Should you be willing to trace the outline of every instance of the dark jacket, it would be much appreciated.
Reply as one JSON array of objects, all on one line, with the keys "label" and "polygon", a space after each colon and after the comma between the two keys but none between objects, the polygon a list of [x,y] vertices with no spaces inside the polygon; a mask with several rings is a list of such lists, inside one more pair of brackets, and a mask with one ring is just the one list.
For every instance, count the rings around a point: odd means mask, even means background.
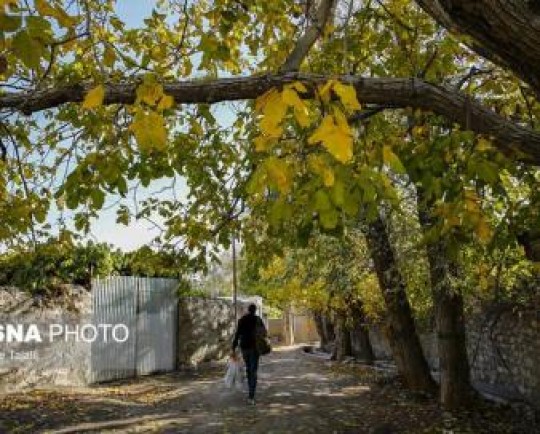
[{"label": "dark jacket", "polygon": [[263,336],[266,336],[267,332],[263,322],[261,318],[254,314],[248,313],[239,319],[232,347],[233,351],[237,348],[239,341],[241,350],[256,349],[256,338],[257,328]]}]

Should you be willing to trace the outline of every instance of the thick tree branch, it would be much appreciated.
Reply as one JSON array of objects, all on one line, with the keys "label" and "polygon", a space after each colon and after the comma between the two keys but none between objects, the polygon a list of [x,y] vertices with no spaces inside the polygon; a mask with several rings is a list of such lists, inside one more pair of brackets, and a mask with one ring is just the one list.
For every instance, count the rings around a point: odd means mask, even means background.
[{"label": "thick tree branch", "polygon": [[[389,106],[400,108],[411,107],[433,112],[466,129],[494,138],[495,145],[505,153],[516,153],[517,158],[540,166],[540,133],[510,121],[458,91],[429,83],[419,78],[369,78],[358,76],[332,76],[295,73],[242,77],[226,78],[211,80],[193,80],[163,84],[165,92],[174,97],[177,104],[216,103],[226,101],[255,99],[270,89],[298,80],[304,82],[309,89],[332,78],[337,78],[354,86],[361,101],[365,103]],[[87,91],[94,85],[76,85],[65,87],[26,93],[8,93],[0,96],[0,109],[15,109],[27,114],[56,107],[69,102],[81,102]],[[131,84],[106,84],[104,104],[134,104],[137,83]],[[313,94],[305,94],[306,98],[313,97]]]},{"label": "thick tree branch", "polygon": [[513,0],[415,0],[419,5],[440,24],[452,32],[472,36],[472,41],[467,43],[472,49],[485,58],[511,70],[534,89],[536,97],[540,99],[540,9],[537,1]]},{"label": "thick tree branch", "polygon": [[332,13],[334,4],[334,0],[321,0],[318,7],[314,14],[313,20],[307,28],[302,36],[298,40],[293,50],[285,62],[281,69],[281,72],[285,72],[298,71],[303,60],[307,55],[313,45],[322,34],[328,20]]}]

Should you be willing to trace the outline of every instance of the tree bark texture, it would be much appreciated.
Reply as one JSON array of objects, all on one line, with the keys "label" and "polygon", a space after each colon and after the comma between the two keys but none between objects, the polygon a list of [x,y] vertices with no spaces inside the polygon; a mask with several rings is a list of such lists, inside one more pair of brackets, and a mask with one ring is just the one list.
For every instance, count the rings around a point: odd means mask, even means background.
[{"label": "tree bark texture", "polygon": [[341,361],[346,357],[352,356],[352,351],[350,330],[347,324],[347,319],[346,312],[341,310],[336,313],[336,335],[335,344],[332,356],[332,360]]},{"label": "tree bark texture", "polygon": [[[428,264],[435,311],[438,348],[438,352],[440,363],[440,401],[445,408],[451,410],[467,404],[475,392],[470,383],[470,372],[466,344],[466,333],[463,304],[463,298],[459,288],[451,283],[459,278],[459,266],[450,256],[443,238],[439,237],[435,240],[427,239],[426,243]],[[428,205],[424,201],[421,189],[418,189],[418,201],[419,219],[425,235],[435,223]]]},{"label": "tree bark texture", "polygon": [[284,342],[286,346],[294,345],[295,342],[294,335],[293,314],[290,308],[286,308],[283,313],[283,334],[285,342]]},{"label": "tree bark texture", "polygon": [[353,348],[353,355],[367,364],[372,364],[375,359],[369,336],[369,329],[367,325],[362,303],[357,301],[351,307],[352,328],[351,329],[351,344]]},{"label": "tree bark texture", "polygon": [[407,298],[405,283],[397,262],[395,253],[391,244],[385,223],[379,214],[374,221],[368,222],[365,234],[368,246],[373,262],[387,310],[387,335],[398,370],[408,387],[414,390],[433,392],[437,386],[431,376],[429,366],[424,356],[416,330],[411,308]]},{"label": "tree bark texture", "polygon": [[418,4],[440,24],[453,33],[464,34],[473,38],[473,42],[468,45],[480,55],[510,70],[531,86],[539,100],[540,96],[540,2],[531,0],[415,0]]},{"label": "tree bark texture", "polygon": [[320,339],[320,348],[326,352],[330,352],[331,346],[333,345],[335,338],[333,328],[328,317],[325,313],[321,312],[314,312],[313,316]]}]

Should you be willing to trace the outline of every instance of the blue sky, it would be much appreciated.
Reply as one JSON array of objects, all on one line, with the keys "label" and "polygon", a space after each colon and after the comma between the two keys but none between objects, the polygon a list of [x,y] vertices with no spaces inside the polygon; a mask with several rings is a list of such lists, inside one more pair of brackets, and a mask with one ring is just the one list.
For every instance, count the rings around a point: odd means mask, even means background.
[{"label": "blue sky", "polygon": [[[132,222],[129,226],[120,225],[116,223],[116,207],[100,212],[99,218],[92,221],[90,240],[110,243],[126,251],[132,250],[149,243],[158,235],[158,231],[147,221]],[[143,25],[143,19],[150,15],[152,8],[156,7],[156,2],[151,0],[117,0],[116,10],[119,16],[130,26],[135,27]],[[213,113],[221,124],[230,124],[233,116],[231,111],[222,105]],[[147,190],[140,190],[138,198],[149,195],[165,186],[170,184],[170,180],[154,181]],[[184,196],[188,193],[184,181],[179,181],[184,186],[179,189],[180,196]],[[107,200],[105,207],[109,204],[116,202],[119,197],[112,197]],[[156,221],[160,222],[160,218],[156,217]],[[129,198],[129,203],[133,202]]]},{"label": "blue sky", "polygon": [[[128,226],[120,225],[116,223],[116,207],[106,211],[102,211],[99,218],[93,221],[91,230],[92,238],[96,241],[110,243],[124,250],[132,250],[150,242],[158,233],[156,229],[153,229],[151,224],[141,221],[137,222],[133,222]],[[126,23],[133,27],[142,26],[144,18],[150,15],[152,8],[155,7],[156,2],[152,0],[117,0],[117,11],[120,18],[125,20]],[[118,198],[110,198],[107,202],[113,202]]]}]

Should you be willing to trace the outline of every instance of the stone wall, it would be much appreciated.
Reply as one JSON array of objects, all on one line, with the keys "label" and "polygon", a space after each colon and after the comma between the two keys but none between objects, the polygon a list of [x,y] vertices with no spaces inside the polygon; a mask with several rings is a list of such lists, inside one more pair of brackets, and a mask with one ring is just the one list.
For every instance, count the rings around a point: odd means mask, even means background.
[{"label": "stone wall", "polygon": [[77,342],[58,336],[50,343],[48,332],[50,324],[68,324],[72,325],[88,323],[91,310],[91,296],[84,288],[74,286],[65,288],[64,294],[53,303],[12,288],[0,288],[0,323],[4,325],[9,324],[36,324],[41,333],[43,343],[30,343],[0,342],[0,392],[10,392],[28,388],[56,385],[61,386],[81,386],[87,384],[90,376],[90,344],[82,341]]},{"label": "stone wall", "polygon": [[[202,362],[222,359],[230,353],[235,329],[234,318],[234,304],[229,300],[194,297],[184,297],[179,300],[178,341],[177,351],[179,367],[192,367]],[[249,302],[238,302],[238,317],[242,316],[247,310]]]},{"label": "stone wall", "polygon": [[497,306],[484,310],[482,314],[471,317],[467,323],[468,352],[470,361],[472,380],[478,385],[488,391],[492,390],[496,393],[500,393],[513,399],[524,400],[536,404],[540,409],[540,311],[531,310],[527,311],[517,310],[509,306]]},{"label": "stone wall", "polygon": [[[467,317],[467,347],[471,371],[471,380],[476,387],[483,392],[504,397],[508,399],[528,402],[540,408],[540,311],[531,310],[525,311],[516,309],[511,306],[490,306]],[[370,337],[376,359],[391,359],[392,353],[381,327],[370,328]],[[437,371],[439,367],[436,333],[419,333],[420,340],[427,360],[433,370]]]}]

